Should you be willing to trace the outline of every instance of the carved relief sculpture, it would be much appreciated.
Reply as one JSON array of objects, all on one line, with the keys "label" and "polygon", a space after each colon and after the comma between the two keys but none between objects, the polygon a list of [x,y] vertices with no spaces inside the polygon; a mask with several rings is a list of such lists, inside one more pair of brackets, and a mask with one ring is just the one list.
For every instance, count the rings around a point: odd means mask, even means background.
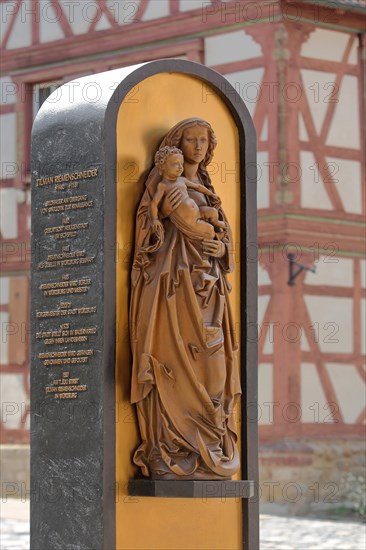
[{"label": "carved relief sculpture", "polygon": [[145,190],[137,211],[135,249],[131,277],[130,329],[133,359],[131,401],[136,404],[141,440],[133,459],[144,476],[156,479],[230,479],[240,468],[234,413],[235,404],[240,395],[240,386],[235,335],[229,300],[230,287],[225,276],[232,271],[232,238],[229,225],[206,169],[213,157],[216,139],[210,124],[202,119],[192,118],[178,123],[168,132],[155,155],[155,166],[148,175]]}]

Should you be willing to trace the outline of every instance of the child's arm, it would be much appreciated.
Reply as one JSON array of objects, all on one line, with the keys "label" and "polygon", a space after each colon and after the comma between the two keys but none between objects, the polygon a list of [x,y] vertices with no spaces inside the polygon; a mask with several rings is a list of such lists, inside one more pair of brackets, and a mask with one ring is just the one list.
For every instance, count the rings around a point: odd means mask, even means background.
[{"label": "child's arm", "polygon": [[212,197],[216,197],[216,194],[211,191],[201,184],[195,183],[187,179],[185,181],[187,188],[191,188],[196,190],[208,196]]},{"label": "child's arm", "polygon": [[151,201],[150,206],[150,215],[153,231],[160,232],[162,228],[162,225],[158,218],[158,208],[161,201],[165,193],[166,185],[162,182],[160,182],[157,187],[155,194]]},{"label": "child's arm", "polygon": [[213,192],[208,189],[204,186],[203,185],[192,182],[187,179],[185,179],[185,183],[187,187],[188,188],[192,188],[212,198],[212,206],[218,209],[221,205],[221,199]]}]

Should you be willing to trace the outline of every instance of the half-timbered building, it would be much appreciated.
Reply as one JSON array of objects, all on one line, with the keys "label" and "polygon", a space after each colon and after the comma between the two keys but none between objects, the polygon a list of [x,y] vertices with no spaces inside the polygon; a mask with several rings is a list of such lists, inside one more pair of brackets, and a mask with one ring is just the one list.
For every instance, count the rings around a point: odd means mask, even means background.
[{"label": "half-timbered building", "polygon": [[[366,328],[365,191],[365,0],[322,1],[258,0],[1,0],[1,122],[1,252],[2,266],[0,311],[1,327],[0,371],[2,414],[0,425],[4,459],[10,471],[16,455],[20,460],[29,438],[29,366],[30,144],[32,121],[44,99],[60,85],[77,77],[165,57],[183,58],[203,63],[223,74],[242,96],[254,120],[258,142],[258,195],[259,241],[247,249],[247,261],[259,263],[259,323],[247,337],[259,340],[259,410],[250,410],[247,415],[259,415],[263,498],[302,507],[318,501],[326,506],[338,501],[342,492],[341,480],[348,470],[358,472],[361,462],[365,417],[365,337]],[[231,185],[236,177],[236,166],[212,165],[212,177]],[[98,100],[97,86],[84,90],[88,101]]]}]

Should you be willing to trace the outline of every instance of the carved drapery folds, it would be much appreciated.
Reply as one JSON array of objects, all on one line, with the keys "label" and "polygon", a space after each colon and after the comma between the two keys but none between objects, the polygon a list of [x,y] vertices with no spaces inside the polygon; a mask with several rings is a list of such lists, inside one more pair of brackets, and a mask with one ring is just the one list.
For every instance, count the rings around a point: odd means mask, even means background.
[{"label": "carved drapery folds", "polygon": [[[230,288],[225,275],[234,268],[231,264],[232,238],[229,225],[213,187],[206,167],[212,158],[216,144],[216,138],[209,123],[201,119],[193,118],[179,122],[166,135],[160,146],[178,147],[182,152],[183,170],[182,177],[197,186],[180,192],[174,178],[164,180],[164,173],[154,166],[146,181],[146,188],[137,210],[135,250],[131,278],[130,324],[133,358],[131,401],[136,404],[141,438],[141,443],[134,454],[134,462],[146,477],[165,479],[227,479],[236,473],[240,467],[234,416],[235,404],[240,394],[240,386],[234,326],[229,301]],[[194,224],[189,237],[173,219],[185,216],[185,224],[191,223],[187,210],[189,201],[195,201],[191,208],[216,208],[218,215],[213,239],[206,239],[199,235],[194,236]],[[163,227],[158,247],[153,246],[157,238],[152,221],[151,205],[160,186],[158,217]],[[208,190],[208,195],[199,190],[202,185]]]}]

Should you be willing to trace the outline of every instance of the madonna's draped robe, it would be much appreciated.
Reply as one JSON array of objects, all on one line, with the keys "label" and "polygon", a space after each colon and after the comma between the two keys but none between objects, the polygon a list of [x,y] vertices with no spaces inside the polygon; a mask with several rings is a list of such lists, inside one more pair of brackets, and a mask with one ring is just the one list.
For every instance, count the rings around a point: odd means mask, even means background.
[{"label": "madonna's draped robe", "polygon": [[[168,217],[162,220],[165,232],[163,244],[158,249],[150,230],[149,205],[158,181],[157,173],[154,168],[148,179],[146,189],[137,212],[135,252],[132,273],[130,320],[130,333],[133,357],[131,401],[136,404],[142,442],[134,454],[134,463],[140,467],[144,476],[186,479],[230,478],[239,468],[234,412],[234,406],[240,393],[240,388],[234,328],[229,301],[229,287],[224,274],[232,270],[229,259],[232,248],[230,227],[220,236],[226,246],[226,254],[221,260],[202,253],[200,242],[191,240],[178,230]],[[212,189],[210,181],[200,181]],[[220,207],[220,218],[227,221]],[[196,192],[189,193],[193,199]]]}]

